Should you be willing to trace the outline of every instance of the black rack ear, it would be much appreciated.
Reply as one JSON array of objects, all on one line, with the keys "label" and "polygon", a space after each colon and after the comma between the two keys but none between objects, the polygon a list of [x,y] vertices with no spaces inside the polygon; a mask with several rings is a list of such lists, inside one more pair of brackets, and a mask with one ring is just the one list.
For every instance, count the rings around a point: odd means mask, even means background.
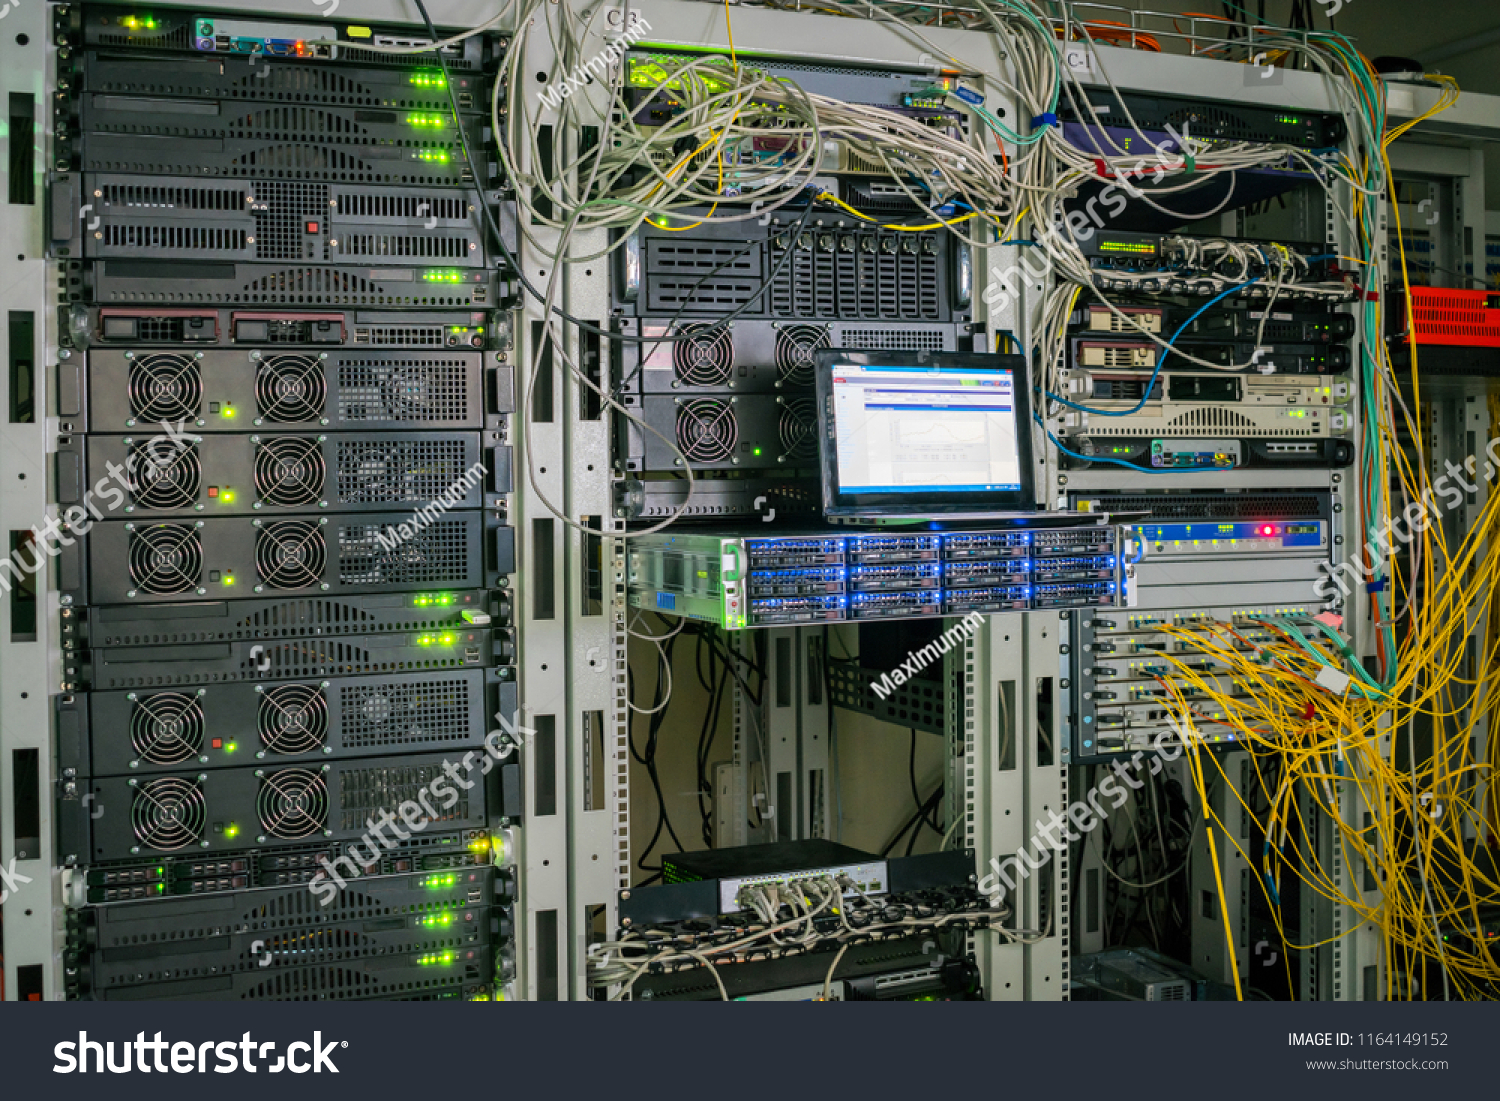
[{"label": "black rack ear", "polygon": [[56,696],[55,735],[58,775],[64,778],[85,777],[92,773],[88,754],[90,713],[88,695],[83,693],[66,693]]},{"label": "black rack ear", "polygon": [[513,449],[506,444],[487,449],[488,491],[497,494],[505,494],[513,491],[512,463]]},{"label": "black rack ear", "polygon": [[514,377],[513,367],[507,365],[491,368],[487,373],[486,383],[487,403],[487,412],[496,416],[515,412]]},{"label": "black rack ear", "polygon": [[515,549],[514,528],[501,524],[493,527],[490,544],[491,552],[487,568],[491,585],[498,584],[500,578],[515,571]]}]

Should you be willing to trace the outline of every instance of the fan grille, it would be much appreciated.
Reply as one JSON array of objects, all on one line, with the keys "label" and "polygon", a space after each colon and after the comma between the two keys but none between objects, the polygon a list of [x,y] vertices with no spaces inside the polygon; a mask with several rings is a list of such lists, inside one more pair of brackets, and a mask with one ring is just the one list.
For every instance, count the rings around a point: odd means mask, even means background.
[{"label": "fan grille", "polygon": [[781,401],[779,421],[779,435],[782,460],[804,460],[815,456],[817,448],[817,430],[816,401],[811,398],[804,397]]},{"label": "fan grille", "polygon": [[775,363],[780,381],[797,385],[811,385],[814,380],[814,365],[813,356],[816,351],[830,346],[830,335],[827,327],[811,325],[788,325],[777,330],[775,345]]},{"label": "fan grille", "polygon": [[140,356],[131,361],[128,382],[129,397],[133,415],[137,420],[173,421],[198,417],[202,402],[202,380],[198,365],[193,356],[169,353],[158,353]]},{"label": "fan grille", "polygon": [[264,359],[256,376],[255,385],[258,412],[264,420],[277,423],[293,423],[315,420],[321,417],[326,403],[327,385],[322,363],[314,357],[302,355],[275,355]]},{"label": "fan grille", "polygon": [[705,398],[686,401],[679,404],[676,423],[677,444],[689,461],[710,462],[724,462],[732,456],[738,439],[738,427],[733,409],[728,401]]},{"label": "fan grille", "polygon": [[135,588],[151,594],[160,595],[182,593],[197,587],[202,571],[202,549],[196,529],[184,524],[159,524],[137,529],[130,534],[128,561],[130,578]]},{"label": "fan grille", "polygon": [[318,524],[304,521],[280,521],[263,525],[257,533],[255,554],[257,572],[263,584],[276,589],[295,589],[317,584],[322,578],[327,562],[326,542]]},{"label": "fan grille", "polygon": [[714,328],[707,325],[690,325],[679,328],[675,336],[688,338],[675,341],[672,346],[673,365],[676,377],[682,383],[695,386],[720,386],[731,380],[735,359],[732,337],[727,327]]},{"label": "fan grille", "polygon": [[292,506],[308,504],[318,500],[324,491],[326,468],[319,441],[311,437],[284,436],[266,439],[259,443],[255,454],[254,477],[257,492],[262,502],[273,505]]},{"label": "fan grille", "polygon": [[301,840],[323,830],[327,819],[328,803],[327,786],[321,773],[307,769],[291,768],[264,775],[257,796],[257,813],[262,830],[268,835],[284,840]]},{"label": "fan grille", "polygon": [[181,777],[162,777],[137,785],[131,809],[132,825],[135,837],[142,845],[158,851],[175,851],[195,843],[201,838],[206,820],[206,809],[202,789],[194,781]]},{"label": "fan grille", "polygon": [[324,746],[329,719],[327,702],[320,688],[311,685],[289,684],[269,689],[261,695],[258,707],[257,726],[263,747],[270,752],[280,754],[299,754],[311,752]]},{"label": "fan grille", "polygon": [[133,503],[139,507],[157,509],[187,507],[196,502],[201,488],[201,464],[195,442],[180,448],[153,440],[132,446],[129,462]]},{"label": "fan grille", "polygon": [[204,717],[198,697],[169,691],[137,699],[130,720],[130,735],[133,748],[140,759],[156,764],[175,764],[190,760],[198,755],[202,746]]}]

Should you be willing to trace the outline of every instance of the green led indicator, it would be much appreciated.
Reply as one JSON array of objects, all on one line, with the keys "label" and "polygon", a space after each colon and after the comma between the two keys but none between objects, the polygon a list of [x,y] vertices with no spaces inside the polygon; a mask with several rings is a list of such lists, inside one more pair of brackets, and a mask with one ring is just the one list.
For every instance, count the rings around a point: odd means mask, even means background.
[{"label": "green led indicator", "polygon": [[424,162],[437,163],[449,163],[449,154],[447,150],[438,149],[436,150],[420,150],[413,155]]},{"label": "green led indicator", "polygon": [[459,283],[464,282],[465,278],[463,271],[448,269],[434,269],[423,272],[423,281],[433,283]]},{"label": "green led indicator", "polygon": [[446,126],[446,117],[440,114],[407,114],[406,119],[407,124],[411,126],[429,128]]},{"label": "green led indicator", "polygon": [[231,741],[224,744],[224,751],[229,754],[235,753],[238,747],[236,742]]},{"label": "green led indicator", "polygon": [[225,828],[225,836],[231,839],[237,836],[239,832],[239,827],[231,822]]},{"label": "green led indicator", "polygon": [[441,89],[446,88],[446,79],[441,71],[435,72],[420,71],[411,75],[410,83],[416,86]]}]

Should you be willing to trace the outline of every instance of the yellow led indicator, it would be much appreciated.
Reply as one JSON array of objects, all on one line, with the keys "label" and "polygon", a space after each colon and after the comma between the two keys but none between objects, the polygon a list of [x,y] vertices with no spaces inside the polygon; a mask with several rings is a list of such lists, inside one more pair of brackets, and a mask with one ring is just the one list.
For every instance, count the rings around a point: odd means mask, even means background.
[{"label": "yellow led indicator", "polygon": [[231,503],[235,498],[234,492],[226,489],[220,492],[220,499],[225,503]]},{"label": "yellow led indicator", "polygon": [[233,407],[229,405],[224,405],[221,415],[227,419],[232,419],[235,415],[235,411]]},{"label": "yellow led indicator", "polygon": [[229,754],[236,752],[238,747],[236,742],[231,741],[224,744],[224,751]]},{"label": "yellow led indicator", "polygon": [[233,586],[235,583],[235,579],[232,574],[227,574],[223,577],[222,584],[226,586]]},{"label": "yellow led indicator", "polygon": [[238,835],[239,829],[237,825],[230,823],[225,828],[225,836],[232,839]]},{"label": "yellow led indicator", "polygon": [[345,31],[350,38],[371,38],[373,33],[369,27],[361,26],[348,26]]}]

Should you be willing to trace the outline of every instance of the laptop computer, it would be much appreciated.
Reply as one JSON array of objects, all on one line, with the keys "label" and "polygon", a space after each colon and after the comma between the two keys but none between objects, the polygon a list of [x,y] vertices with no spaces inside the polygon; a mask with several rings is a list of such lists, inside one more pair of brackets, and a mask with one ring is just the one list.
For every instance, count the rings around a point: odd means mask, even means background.
[{"label": "laptop computer", "polygon": [[815,355],[823,511],[833,523],[901,524],[925,521],[1014,521],[1017,526],[1101,523],[1099,514],[1037,511],[1029,384],[1024,356],[974,353],[905,353],[824,349]]}]

